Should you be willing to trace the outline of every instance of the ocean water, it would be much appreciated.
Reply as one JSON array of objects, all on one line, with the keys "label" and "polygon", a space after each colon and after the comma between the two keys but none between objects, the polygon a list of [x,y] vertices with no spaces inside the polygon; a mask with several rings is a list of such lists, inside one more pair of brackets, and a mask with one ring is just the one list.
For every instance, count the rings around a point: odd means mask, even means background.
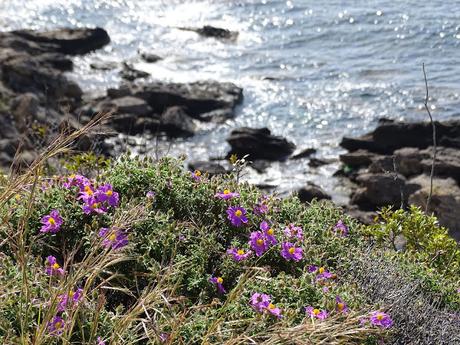
[{"label": "ocean water", "polygon": [[[426,64],[431,95],[430,104],[434,117],[441,120],[457,117],[460,113],[460,1],[422,1],[352,0],[346,1],[282,0],[197,0],[193,1],[159,0],[18,0],[0,2],[0,30],[27,28],[41,30],[64,26],[101,26],[109,32],[112,42],[104,49],[75,59],[75,71],[70,75],[88,92],[98,93],[121,83],[117,71],[95,71],[88,66],[95,61],[127,61],[148,72],[156,79],[183,82],[206,79],[233,82],[244,88],[245,99],[235,118],[221,125],[203,125],[195,137],[170,143],[160,142],[160,153],[183,154],[193,160],[226,155],[228,148],[225,139],[233,128],[241,126],[268,127],[273,133],[288,138],[300,148],[314,147],[318,150],[317,157],[332,160],[331,164],[318,168],[310,168],[307,160],[273,163],[263,175],[249,171],[245,178],[250,181],[275,185],[280,192],[294,190],[309,181],[313,181],[332,193],[337,202],[346,202],[348,189],[341,181],[330,176],[338,167],[337,156],[343,152],[338,145],[342,137],[362,134],[374,128],[380,117],[422,121],[428,117],[423,109],[424,89],[422,62]],[[199,27],[207,24],[239,31],[237,42],[227,42],[201,37],[192,32],[182,31],[177,27]],[[154,64],[143,63],[139,58],[139,51],[158,54],[165,59]],[[137,139],[146,144],[147,154],[153,154],[154,146],[149,138]]]}]

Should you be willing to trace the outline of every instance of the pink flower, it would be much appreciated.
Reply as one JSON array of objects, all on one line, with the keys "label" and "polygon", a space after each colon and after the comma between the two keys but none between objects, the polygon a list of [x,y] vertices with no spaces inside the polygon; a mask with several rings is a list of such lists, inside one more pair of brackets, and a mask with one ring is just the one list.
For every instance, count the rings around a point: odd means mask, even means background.
[{"label": "pink flower", "polygon": [[303,253],[302,248],[298,247],[294,247],[296,246],[292,243],[288,242],[284,242],[283,244],[282,242],[282,247],[281,256],[287,260],[292,260],[297,262],[301,260],[303,256]]},{"label": "pink flower", "polygon": [[64,320],[59,316],[54,316],[54,317],[48,324],[48,332],[53,336],[57,336],[61,334],[62,334],[65,324]]},{"label": "pink flower", "polygon": [[307,306],[309,307],[305,307],[305,311],[307,315],[308,315],[312,318],[314,318],[322,320],[326,318],[327,318],[328,315],[326,310],[322,310],[315,308],[311,307],[313,306]]},{"label": "pink flower", "polygon": [[64,311],[68,308],[66,307],[71,307],[75,306],[80,302],[82,295],[83,289],[79,288],[74,291],[71,291],[67,294],[63,294],[58,296],[59,303],[58,304],[58,311],[60,312]]},{"label": "pink flower", "polygon": [[278,242],[274,235],[275,233],[274,229],[269,225],[267,221],[263,221],[260,225],[260,229],[263,231],[265,238],[266,236],[267,242],[271,245],[276,245]]},{"label": "pink flower", "polygon": [[385,313],[379,311],[376,311],[372,312],[369,319],[370,319],[371,324],[383,328],[389,328],[393,325],[393,321],[389,315]]},{"label": "pink flower", "polygon": [[50,214],[45,216],[41,218],[40,222],[42,223],[42,228],[41,226],[40,232],[46,233],[48,232],[53,233],[57,233],[60,229],[60,228],[63,223],[63,219],[62,219],[58,210],[53,209],[50,213]]},{"label": "pink flower", "polygon": [[95,193],[96,198],[97,202],[103,203],[107,202],[106,203],[111,206],[114,207],[118,206],[119,200],[119,195],[117,192],[113,191],[113,187],[109,184],[106,184],[99,186]]},{"label": "pink flower", "polygon": [[119,249],[125,246],[129,243],[128,236],[125,231],[117,227],[113,227],[111,228],[101,228],[99,232],[99,237],[103,238],[102,245],[106,248],[111,248],[114,250]]},{"label": "pink flower", "polygon": [[153,199],[155,198],[156,193],[153,191],[148,191],[146,194],[146,196],[147,198],[152,200]]},{"label": "pink flower", "polygon": [[335,226],[334,225],[333,231],[334,231],[336,235],[344,237],[348,236],[349,230],[349,228],[344,224],[342,220],[339,220]]},{"label": "pink flower", "polygon": [[232,255],[233,259],[238,262],[241,261],[245,260],[251,256],[252,252],[251,250],[245,252],[243,249],[232,248],[227,250],[227,254],[228,254]]},{"label": "pink flower", "polygon": [[45,272],[47,275],[54,276],[61,276],[65,274],[64,270],[61,267],[57,262],[56,258],[53,256],[48,256],[46,260],[46,267]]},{"label": "pink flower", "polygon": [[223,294],[227,292],[226,291],[223,285],[223,278],[221,277],[212,277],[209,280],[212,284],[216,285],[217,288],[219,293]]},{"label": "pink flower", "polygon": [[97,338],[97,345],[106,345],[105,341],[99,336]]},{"label": "pink flower", "polygon": [[249,243],[251,247],[255,252],[258,257],[262,255],[267,250],[268,250],[269,246],[268,242],[265,236],[260,232],[252,232],[250,235],[250,239]]},{"label": "pink flower", "polygon": [[339,313],[347,314],[349,311],[347,304],[338,296],[336,296],[336,311]]},{"label": "pink flower", "polygon": [[235,192],[231,192],[230,190],[226,189],[222,192],[219,192],[215,194],[215,197],[220,199],[227,200],[234,198],[236,198],[240,196],[239,193]]},{"label": "pink flower", "polygon": [[314,265],[310,265],[308,269],[310,273],[317,273],[316,278],[316,280],[323,280],[333,278],[335,278],[335,275],[326,270],[324,267],[319,267]]},{"label": "pink flower", "polygon": [[84,189],[84,186],[89,185],[90,185],[90,180],[85,177],[81,175],[76,175],[74,174],[67,177],[67,183],[66,181],[63,185],[64,188],[69,189],[74,186],[78,186],[80,190]]},{"label": "pink flower", "polygon": [[282,317],[281,313],[281,309],[275,306],[274,304],[270,303],[269,303],[267,307],[265,309],[267,312],[277,317],[277,318],[281,318]]},{"label": "pink flower", "polygon": [[107,212],[107,208],[105,206],[102,202],[98,201],[96,197],[91,197],[85,200],[85,204],[83,206],[83,211],[85,214],[89,214],[94,213],[103,214]]},{"label": "pink flower", "polygon": [[248,220],[246,216],[246,211],[243,207],[237,206],[231,206],[227,209],[226,214],[227,212],[227,217],[230,221],[233,226],[238,227],[248,223]]},{"label": "pink flower", "polygon": [[291,223],[285,228],[284,233],[288,238],[293,239],[295,238],[301,240],[303,239],[303,232],[302,228]]},{"label": "pink flower", "polygon": [[270,303],[271,299],[271,296],[267,294],[255,293],[251,296],[250,301],[250,306],[258,312],[262,312],[265,308],[267,308]]},{"label": "pink flower", "polygon": [[202,177],[202,175],[201,171],[197,170],[196,170],[192,173],[191,174],[192,178],[196,181],[194,182],[200,182]]}]

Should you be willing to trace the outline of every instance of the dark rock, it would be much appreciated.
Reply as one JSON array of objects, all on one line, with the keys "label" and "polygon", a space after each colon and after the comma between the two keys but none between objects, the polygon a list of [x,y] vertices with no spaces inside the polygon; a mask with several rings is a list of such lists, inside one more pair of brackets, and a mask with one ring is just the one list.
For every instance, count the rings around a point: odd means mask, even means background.
[{"label": "dark rock", "polygon": [[[437,150],[435,166],[434,171],[435,176],[442,177],[451,177],[460,183],[460,150],[452,148],[438,147]],[[420,164],[424,172],[428,175],[430,174],[432,165],[432,156],[433,152],[431,147],[427,149],[420,152],[424,157]]]},{"label": "dark rock", "polygon": [[119,88],[108,88],[107,91],[107,96],[110,98],[119,98],[132,95],[132,90],[130,86],[126,84],[122,84]]},{"label": "dark rock", "polygon": [[143,60],[148,63],[154,63],[160,60],[163,58],[155,54],[151,53],[144,52],[140,54],[140,55]]},{"label": "dark rock", "polygon": [[220,124],[234,117],[234,112],[232,108],[225,108],[221,109],[218,109],[208,112],[200,114],[194,117],[201,121],[208,122],[216,123]]},{"label": "dark rock", "polygon": [[290,158],[291,159],[295,160],[299,159],[306,158],[317,152],[317,150],[313,148],[308,148],[301,150],[298,152],[293,154]]},{"label": "dark rock", "polygon": [[407,204],[407,198],[420,187],[414,184],[407,183],[404,177],[400,175],[395,176],[391,174],[373,174],[367,173],[358,176],[357,181],[361,187],[353,193],[351,200],[352,203],[358,205],[361,209],[368,210],[373,210],[379,207],[390,205],[394,205],[398,207],[402,204],[403,205]]},{"label": "dark rock", "polygon": [[90,67],[95,70],[100,70],[105,71],[112,70],[118,67],[118,63],[117,63],[113,61],[98,61],[90,63]]},{"label": "dark rock", "polygon": [[393,158],[393,156],[378,156],[380,157],[374,159],[372,163],[369,165],[368,170],[371,173],[395,173],[395,167],[397,173],[400,173],[398,166],[396,162]]},{"label": "dark rock", "polygon": [[161,129],[167,133],[168,135],[176,137],[177,136],[193,136],[195,132],[196,127],[191,117],[187,114],[183,108],[179,107],[171,107],[166,110],[161,116]]},{"label": "dark rock", "polygon": [[259,173],[264,173],[269,166],[270,166],[270,162],[263,160],[256,160],[250,163],[250,167],[257,171]]},{"label": "dark rock", "polygon": [[12,33],[27,40],[35,42],[49,44],[50,49],[61,53],[74,55],[77,54],[84,54],[100,48],[104,46],[110,42],[110,38],[107,32],[101,28],[89,29],[91,28],[78,28],[74,29],[68,28],[59,29],[45,32],[39,32],[31,30],[25,30],[13,31]]},{"label": "dark rock", "polygon": [[371,164],[372,162],[377,156],[376,154],[362,149],[361,149],[356,150],[356,151],[340,155],[340,159],[342,163],[349,167],[355,168],[367,166]]},{"label": "dark rock", "polygon": [[316,158],[311,158],[308,164],[311,167],[315,168],[329,164],[333,162],[332,160],[328,160]]},{"label": "dark rock", "polygon": [[363,224],[368,225],[369,225],[373,224],[377,214],[376,212],[360,210],[357,206],[353,205],[346,205],[348,206],[344,207],[344,212],[349,215]]},{"label": "dark rock", "polygon": [[372,136],[368,134],[357,138],[345,137],[343,137],[340,146],[352,152],[360,149],[373,152],[377,151],[377,146],[374,142]]},{"label": "dark rock", "polygon": [[15,120],[16,126],[22,130],[24,130],[31,125],[35,118],[38,112],[40,102],[38,97],[32,93],[25,93],[18,96],[12,100],[11,105],[11,109]]},{"label": "dark rock", "polygon": [[202,172],[203,173],[207,173],[210,175],[220,175],[229,173],[231,170],[227,169],[219,163],[206,161],[196,161],[188,163],[189,169],[193,171],[198,170]]},{"label": "dark rock", "polygon": [[319,200],[330,200],[331,196],[326,193],[322,188],[310,182],[308,182],[306,186],[298,190],[298,196],[301,201],[309,203],[310,202],[314,199]]},{"label": "dark rock", "polygon": [[62,71],[71,71],[73,68],[73,64],[72,60],[61,54],[57,53],[45,53],[36,57],[37,61],[47,67],[56,69]]},{"label": "dark rock", "polygon": [[131,65],[125,62],[124,61],[122,70],[120,73],[121,78],[122,78],[129,81],[133,81],[140,78],[146,78],[150,76],[150,74],[144,71],[138,70],[136,69]]},{"label": "dark rock", "polygon": [[123,113],[132,114],[138,116],[147,116],[152,113],[152,108],[142,99],[130,96],[123,97],[110,100],[110,104],[115,107],[117,113]]},{"label": "dark rock", "polygon": [[151,105],[155,112],[161,113],[166,109],[173,106],[180,106],[185,108],[190,116],[200,119],[200,115],[220,109],[234,109],[237,104],[241,103],[243,97],[242,93],[242,89],[231,83],[221,83],[213,81],[202,81],[187,84],[175,83],[152,82],[134,88],[133,95],[144,99]]},{"label": "dark rock", "polygon": [[[457,183],[451,178],[445,179],[433,178],[433,193],[431,198],[431,202],[428,209],[428,213],[432,213],[438,218],[440,225],[447,227],[451,236],[460,242],[460,189]],[[427,199],[430,192],[430,178],[426,175],[421,175],[411,180],[412,183],[417,184],[421,187],[420,189],[409,197],[409,203],[416,205],[424,209],[426,208]]]},{"label": "dark rock", "polygon": [[243,127],[232,131],[229,138],[226,139],[232,148],[228,155],[235,154],[239,157],[243,157],[245,155],[249,155],[249,160],[263,159],[268,160],[282,160],[289,156],[295,149],[295,145],[283,138],[271,135],[270,129],[264,128],[256,129]]},{"label": "dark rock", "polygon": [[188,31],[192,31],[197,33],[202,36],[207,37],[212,37],[222,39],[229,39],[233,40],[237,38],[238,34],[238,32],[234,32],[229,30],[206,25],[201,28],[179,28],[179,29]]},{"label": "dark rock", "polygon": [[394,153],[397,165],[397,171],[403,175],[407,177],[415,175],[421,174],[423,170],[421,163],[422,159],[426,158],[428,157],[417,148],[403,148],[395,151]]}]

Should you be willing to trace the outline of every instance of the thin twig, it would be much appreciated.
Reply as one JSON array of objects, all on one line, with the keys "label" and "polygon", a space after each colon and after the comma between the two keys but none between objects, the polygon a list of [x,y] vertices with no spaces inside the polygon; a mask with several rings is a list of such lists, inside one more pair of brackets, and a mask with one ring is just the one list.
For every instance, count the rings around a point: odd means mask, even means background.
[{"label": "thin twig", "polygon": [[431,114],[428,104],[429,96],[429,92],[427,78],[425,69],[425,65],[426,64],[422,63],[422,68],[424,76],[425,85],[426,91],[426,95],[424,103],[425,108],[429,116],[432,128],[433,142],[433,156],[430,177],[430,191],[428,196],[426,205],[425,212],[428,212],[429,205],[431,201],[433,190],[433,183],[434,171],[436,159],[437,148],[436,137],[436,127]]}]

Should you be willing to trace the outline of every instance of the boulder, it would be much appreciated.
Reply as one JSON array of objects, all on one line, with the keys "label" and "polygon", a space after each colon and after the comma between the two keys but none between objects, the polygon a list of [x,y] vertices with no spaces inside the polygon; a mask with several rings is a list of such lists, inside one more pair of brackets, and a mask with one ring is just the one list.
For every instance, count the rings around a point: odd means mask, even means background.
[{"label": "boulder", "polygon": [[34,120],[35,119],[39,109],[39,98],[35,94],[31,93],[26,93],[17,96],[12,100],[11,105],[11,109],[15,120],[16,126],[22,130],[24,130],[31,125]]},{"label": "boulder", "polygon": [[397,165],[398,172],[407,177],[417,175],[422,173],[423,169],[421,163],[422,159],[427,158],[426,155],[417,148],[412,148],[409,147],[396,150],[394,153]]},{"label": "boulder", "polygon": [[326,193],[321,187],[316,185],[316,184],[309,182],[308,182],[306,186],[298,190],[298,198],[303,202],[310,203],[313,199],[320,200],[330,200],[331,196]]},{"label": "boulder", "polygon": [[375,158],[379,156],[376,154],[363,149],[358,149],[358,150],[348,153],[340,155],[340,159],[343,164],[349,167],[353,168],[357,168],[366,166],[370,165]]},{"label": "boulder", "polygon": [[193,161],[188,164],[190,170],[193,171],[198,170],[202,172],[203,173],[207,173],[212,176],[217,175],[226,174],[230,172],[232,170],[226,168],[222,165],[218,163],[214,162],[204,161]]},{"label": "boulder", "polygon": [[333,160],[325,159],[321,159],[313,157],[313,159],[312,157],[308,163],[308,164],[310,167],[315,168],[329,164],[330,164],[334,161]]},{"label": "boulder", "polygon": [[368,172],[373,173],[394,173],[395,171],[399,173],[398,166],[393,156],[379,156],[375,158],[374,159],[368,168]]},{"label": "boulder", "polygon": [[198,119],[203,114],[222,109],[233,109],[243,100],[242,89],[231,83],[221,83],[213,81],[201,81],[190,83],[175,83],[153,82],[142,85],[133,86],[133,95],[141,98],[147,101],[157,113],[161,113],[171,106],[180,106],[186,109],[189,115]]},{"label": "boulder", "polygon": [[163,58],[155,54],[151,53],[144,52],[140,54],[140,55],[142,59],[143,60],[148,63],[154,63],[162,59]]},{"label": "boulder", "polygon": [[[445,179],[433,178],[433,192],[430,204],[428,209],[428,213],[432,213],[438,218],[440,225],[444,226],[449,229],[451,236],[460,242],[460,189],[457,183],[451,178]],[[421,188],[409,197],[409,203],[418,206],[425,210],[427,201],[430,190],[430,178],[426,175],[421,175],[411,180],[411,183],[418,184]]]},{"label": "boulder", "polygon": [[231,149],[228,155],[236,154],[239,158],[249,154],[249,160],[263,159],[273,161],[286,159],[294,151],[295,145],[284,138],[272,135],[269,129],[265,128],[261,128],[257,129],[244,127],[233,130],[227,140],[231,147]]},{"label": "boulder", "polygon": [[406,205],[408,197],[419,188],[419,186],[411,183],[407,183],[406,179],[401,175],[387,174],[382,173],[378,174],[365,173],[357,177],[357,183],[359,184],[360,188],[353,193],[351,199],[351,203],[357,205],[364,210],[374,210],[380,207],[390,205],[394,205],[398,207],[402,205]]},{"label": "boulder", "polygon": [[294,153],[290,158],[291,159],[296,160],[309,157],[317,152],[317,150],[313,148],[308,148],[295,152]]},{"label": "boulder", "polygon": [[[460,183],[460,152],[458,149],[454,148],[438,147],[437,150],[435,166],[434,171],[435,176],[444,177],[450,177]],[[420,163],[421,167],[426,174],[429,175],[431,171],[432,163],[432,155],[433,153],[432,148],[428,148],[428,149],[421,151],[421,155],[424,159]]]},{"label": "boulder", "polygon": [[115,69],[118,67],[118,63],[113,61],[97,61],[90,63],[90,68],[95,70],[99,70],[106,71]]},{"label": "boulder", "polygon": [[178,29],[189,31],[191,31],[195,32],[204,37],[211,37],[221,39],[228,39],[233,40],[237,38],[238,34],[238,32],[234,32],[227,29],[224,29],[208,25],[206,25],[201,28],[192,28],[182,27]]},{"label": "boulder", "polygon": [[161,130],[165,132],[170,136],[176,137],[183,136],[181,137],[193,136],[195,132],[196,127],[192,119],[185,111],[182,107],[169,107],[161,116]]},{"label": "boulder", "polygon": [[130,96],[122,97],[110,100],[109,104],[115,107],[117,113],[121,113],[130,114],[137,116],[146,116],[150,115],[153,111],[151,107],[142,99]]},{"label": "boulder", "polygon": [[199,120],[205,122],[210,122],[218,124],[224,123],[226,121],[234,117],[234,112],[232,108],[221,108],[223,109],[218,109],[208,112],[200,114],[199,114],[195,117]]},{"label": "boulder", "polygon": [[123,64],[123,68],[120,73],[121,78],[122,78],[129,81],[133,81],[140,78],[146,78],[150,76],[150,74],[144,71],[143,71],[136,69],[131,65],[125,62]]},{"label": "boulder", "polygon": [[40,43],[41,47],[45,43],[49,50],[72,55],[85,54],[97,49],[101,48],[110,42],[110,38],[107,32],[101,28],[63,28],[44,32],[39,32],[31,30],[23,30],[13,31],[12,33],[29,41]]}]

